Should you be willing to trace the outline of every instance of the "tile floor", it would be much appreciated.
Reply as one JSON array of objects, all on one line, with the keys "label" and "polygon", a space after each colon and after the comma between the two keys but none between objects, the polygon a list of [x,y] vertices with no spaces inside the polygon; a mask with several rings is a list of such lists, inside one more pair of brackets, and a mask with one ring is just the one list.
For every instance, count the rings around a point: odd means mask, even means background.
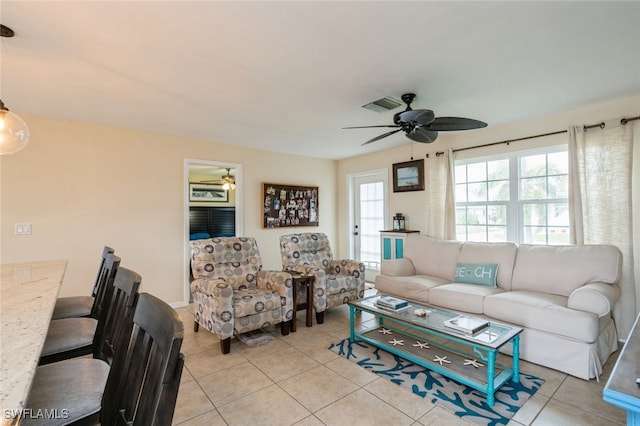
[{"label": "tile floor", "polygon": [[[222,356],[218,339],[202,328],[197,334],[193,330],[193,310],[192,306],[177,309],[185,324],[185,336],[182,348],[186,361],[173,421],[177,425],[395,425],[463,425],[468,423],[445,410],[340,357],[328,349],[329,344],[348,337],[349,313],[346,305],[326,310],[324,324],[306,328],[304,322],[305,311],[299,311],[297,332],[284,337],[274,328],[275,339],[266,345],[252,348],[233,338],[230,353]],[[599,383],[594,380],[587,382],[562,373],[522,361],[521,370],[545,379],[544,385],[516,414],[509,424],[514,426],[527,425],[623,425],[626,421],[625,412],[603,401],[602,390],[615,361],[617,353],[609,359]],[[358,316],[360,326],[372,320],[366,313]]]}]

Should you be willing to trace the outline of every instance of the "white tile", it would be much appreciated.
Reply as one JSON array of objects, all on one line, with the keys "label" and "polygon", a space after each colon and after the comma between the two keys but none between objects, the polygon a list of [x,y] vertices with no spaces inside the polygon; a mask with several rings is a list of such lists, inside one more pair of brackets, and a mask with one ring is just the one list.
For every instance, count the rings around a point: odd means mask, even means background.
[{"label": "white tile", "polygon": [[227,424],[232,426],[237,425],[243,425],[252,426],[259,425],[263,426],[272,425],[291,425],[309,416],[311,413],[307,410],[292,397],[276,385],[266,388],[223,406],[217,409]]}]

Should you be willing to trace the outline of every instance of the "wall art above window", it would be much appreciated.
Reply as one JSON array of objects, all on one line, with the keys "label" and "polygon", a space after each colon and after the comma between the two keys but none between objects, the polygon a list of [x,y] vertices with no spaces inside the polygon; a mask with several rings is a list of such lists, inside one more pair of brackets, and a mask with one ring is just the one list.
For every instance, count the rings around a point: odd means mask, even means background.
[{"label": "wall art above window", "polygon": [[296,227],[305,226],[319,226],[319,204],[318,187],[313,186],[291,185],[267,183],[263,183],[263,224],[264,228]]}]

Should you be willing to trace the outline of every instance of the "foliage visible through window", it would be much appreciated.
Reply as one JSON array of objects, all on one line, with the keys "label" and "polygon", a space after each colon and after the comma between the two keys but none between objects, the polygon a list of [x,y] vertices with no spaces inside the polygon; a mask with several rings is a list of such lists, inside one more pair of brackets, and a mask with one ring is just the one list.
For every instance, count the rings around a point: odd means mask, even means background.
[{"label": "foliage visible through window", "polygon": [[512,154],[497,158],[476,159],[456,162],[455,170],[456,226],[457,239],[464,241],[475,241],[492,242],[507,241],[536,244],[569,244],[568,187],[568,156],[566,148],[560,149],[556,148],[545,152]]}]

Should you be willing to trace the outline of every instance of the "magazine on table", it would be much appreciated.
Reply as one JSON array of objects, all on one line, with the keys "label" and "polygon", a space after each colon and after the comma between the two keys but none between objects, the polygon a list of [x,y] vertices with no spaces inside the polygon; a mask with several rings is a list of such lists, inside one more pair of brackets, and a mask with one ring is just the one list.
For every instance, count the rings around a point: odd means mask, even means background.
[{"label": "magazine on table", "polygon": [[489,321],[481,318],[472,317],[464,315],[461,315],[444,321],[445,326],[462,332],[468,334],[474,334],[480,331],[489,326]]}]

